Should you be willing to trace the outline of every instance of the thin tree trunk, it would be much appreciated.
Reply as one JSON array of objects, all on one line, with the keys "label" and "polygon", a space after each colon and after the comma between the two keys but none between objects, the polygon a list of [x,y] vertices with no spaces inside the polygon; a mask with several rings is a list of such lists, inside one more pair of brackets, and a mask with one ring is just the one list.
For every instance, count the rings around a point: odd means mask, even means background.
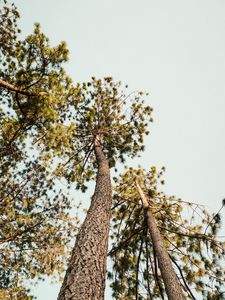
[{"label": "thin tree trunk", "polygon": [[85,220],[81,227],[73,250],[72,251],[72,256],[57,300],[100,300],[104,299],[106,264],[108,247],[109,225],[111,215],[112,193],[111,189],[110,172],[108,162],[103,152],[100,144],[99,143],[95,145],[95,153],[98,166],[98,170],[95,191]]},{"label": "thin tree trunk", "polygon": [[151,211],[149,204],[149,201],[152,202],[152,200],[147,198],[137,181],[136,182],[137,187],[141,197],[144,208],[146,211],[148,227],[152,241],[155,251],[161,273],[165,287],[166,293],[169,300],[185,300],[184,295],[180,284],[175,271],[174,270],[170,258],[166,249],[164,245],[162,237],[157,225],[155,218]]}]

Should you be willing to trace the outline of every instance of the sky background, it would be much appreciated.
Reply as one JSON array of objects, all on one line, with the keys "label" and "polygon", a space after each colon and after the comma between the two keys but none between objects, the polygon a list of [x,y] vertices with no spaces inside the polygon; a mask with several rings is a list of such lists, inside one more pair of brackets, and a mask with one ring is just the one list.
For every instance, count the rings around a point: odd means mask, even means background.
[{"label": "sky background", "polygon": [[[151,134],[145,139],[146,149],[141,158],[131,162],[136,166],[140,164],[147,168],[154,164],[158,167],[166,166],[166,180],[165,191],[169,194],[173,194],[186,200],[206,205],[206,208],[215,212],[220,208],[222,200],[225,196],[225,140],[224,136],[225,122],[225,0],[154,0],[62,0],[14,0],[21,13],[21,27],[24,35],[31,33],[34,22],[39,22],[44,32],[50,39],[53,45],[63,40],[67,43],[70,53],[70,61],[66,68],[74,81],[87,81],[92,76],[98,77],[111,76],[115,79],[129,85],[130,90],[144,90],[150,93],[146,103],[154,108],[153,116],[155,121],[150,128]],[[48,280],[33,290],[39,300],[56,300],[60,285],[51,286]],[[110,292],[107,291],[106,300],[111,300]],[[225,234],[224,228],[221,234]]]}]

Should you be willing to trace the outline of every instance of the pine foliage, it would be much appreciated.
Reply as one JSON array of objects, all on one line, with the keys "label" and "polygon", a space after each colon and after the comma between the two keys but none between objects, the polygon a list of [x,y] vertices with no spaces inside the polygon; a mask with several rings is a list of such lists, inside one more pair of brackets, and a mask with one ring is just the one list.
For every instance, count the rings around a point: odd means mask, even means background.
[{"label": "pine foliage", "polygon": [[219,216],[213,218],[201,205],[183,201],[175,196],[168,196],[160,190],[160,184],[165,182],[162,178],[165,168],[157,172],[156,168],[152,167],[148,172],[140,168],[136,170],[131,168],[123,175],[118,179],[115,187],[113,217],[112,222],[112,232],[113,246],[110,252],[110,256],[112,260],[112,271],[108,274],[111,281],[111,286],[113,290],[113,297],[117,299],[166,299],[165,292],[162,279],[150,237],[147,227],[145,215],[135,183],[135,178],[139,178],[143,189],[151,200],[151,210],[155,217],[166,247],[174,267],[187,299],[198,299],[197,295],[202,295],[202,299],[223,299],[217,297],[223,297],[223,283],[225,272],[223,268],[222,259],[224,255],[224,244],[218,240],[217,235],[220,225],[220,220]]},{"label": "pine foliage", "polygon": [[31,279],[37,280],[46,275],[59,275],[64,270],[70,238],[75,234],[74,225],[68,213],[71,204],[68,196],[62,192],[53,175],[47,154],[49,148],[42,142],[43,136],[47,131],[51,133],[50,129],[56,122],[60,122],[60,113],[69,96],[68,89],[72,81],[66,76],[63,66],[69,55],[64,42],[53,48],[49,45],[48,38],[42,33],[39,25],[35,25],[34,32],[25,39],[21,39],[17,25],[19,14],[15,6],[6,1],[0,1],[0,76],[1,80],[0,97],[0,258],[0,299],[32,299],[23,283]]}]

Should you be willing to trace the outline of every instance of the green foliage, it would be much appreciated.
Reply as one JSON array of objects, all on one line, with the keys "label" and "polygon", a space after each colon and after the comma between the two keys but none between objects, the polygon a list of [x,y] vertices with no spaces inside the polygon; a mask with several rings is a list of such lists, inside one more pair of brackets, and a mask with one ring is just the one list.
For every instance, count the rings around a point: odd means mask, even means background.
[{"label": "green foliage", "polygon": [[114,196],[114,204],[112,224],[112,232],[113,246],[110,252],[110,256],[112,260],[113,267],[111,272],[109,272],[109,277],[112,281],[113,297],[117,299],[163,299],[165,292],[162,279],[150,237],[148,232],[145,214],[141,202],[135,183],[135,178],[139,179],[141,186],[144,191],[153,202],[150,202],[152,212],[156,220],[172,262],[185,293],[185,299],[195,299],[196,295],[202,294],[203,299],[216,299],[223,289],[222,283],[224,279],[225,271],[222,266],[221,260],[224,254],[224,244],[217,239],[217,233],[220,226],[220,222],[219,218],[214,218],[201,206],[196,204],[183,201],[173,196],[169,197],[163,192],[159,190],[159,185],[164,182],[161,178],[165,169],[164,167],[159,173],[154,166],[148,171],[141,169],[135,170],[131,168],[122,176],[116,180],[116,184]]},{"label": "green foliage", "polygon": [[[40,144],[44,136],[51,134],[52,127],[57,132],[56,124],[62,123],[65,117],[62,113],[66,106],[73,92],[72,81],[66,74],[62,65],[68,60],[68,51],[64,42],[55,47],[50,47],[48,38],[42,33],[38,24],[36,24],[33,33],[23,40],[19,39],[17,35],[17,29],[16,22],[19,15],[15,7],[1,7],[1,14],[5,16],[5,22],[6,28],[2,33],[2,39],[7,39],[9,46],[4,43],[0,44],[0,78],[4,81],[14,86],[23,93],[11,92],[6,89],[0,89],[0,115],[1,135],[0,139],[1,149],[4,154],[11,152],[24,156],[24,151],[20,150],[17,142],[22,142],[27,138],[31,138],[33,142],[38,140]],[[15,158],[18,162],[19,155]],[[7,20],[12,20],[9,24]]]},{"label": "green foliage", "polygon": [[74,148],[76,151],[69,160],[67,164],[63,166],[63,173],[69,181],[78,181],[77,187],[85,190],[84,183],[92,178],[95,170],[97,166],[94,154],[94,147],[96,139],[100,140],[104,152],[108,160],[111,167],[115,167],[117,161],[125,162],[125,156],[134,157],[140,152],[144,150],[143,141],[144,135],[149,133],[148,128],[148,122],[152,121],[151,114],[152,110],[149,106],[145,106],[143,99],[146,93],[140,92],[135,92],[127,95],[121,88],[121,82],[114,82],[110,76],[103,79],[97,79],[93,77],[91,81],[86,83],[77,84],[73,100],[70,104],[70,109],[68,113],[68,118],[70,121],[70,126],[69,133],[73,127],[73,136],[75,141]]},{"label": "green foliage", "polygon": [[[1,19],[0,26],[0,47],[3,54],[3,56],[0,56],[0,63],[4,65],[7,61],[7,55],[12,52],[10,51],[13,47],[18,34],[20,31],[17,26],[17,21],[19,17],[19,13],[17,9],[14,4],[9,5],[7,0],[1,0],[0,3],[0,21]],[[5,61],[4,59],[5,56]]]},{"label": "green foliage", "polygon": [[23,287],[21,287],[19,280],[18,281],[14,281],[14,283],[12,287],[2,288],[0,291],[0,299],[9,300],[30,300],[34,299],[33,297],[29,295],[30,291],[30,290]]},{"label": "green foliage", "polygon": [[24,286],[24,282],[31,279],[35,281],[46,275],[57,276],[61,274],[64,268],[70,241],[76,231],[75,224],[68,214],[71,205],[69,197],[60,190],[60,184],[56,182],[48,155],[50,145],[46,145],[42,138],[46,137],[54,139],[53,135],[61,134],[64,118],[61,111],[66,107],[73,90],[71,80],[66,75],[62,64],[68,59],[68,52],[64,42],[55,47],[50,47],[48,39],[41,31],[39,25],[35,25],[34,32],[22,41],[18,35],[17,21],[19,14],[15,6],[10,4],[6,1],[1,1],[0,12],[1,17],[0,32],[1,36],[0,43],[0,78],[18,89],[21,93],[1,88],[0,93],[0,211],[0,299],[31,299],[29,292]]},{"label": "green foliage", "polygon": [[[96,138],[100,140],[111,167],[115,166],[117,160],[124,162],[126,155],[133,157],[140,151],[144,150],[143,141],[143,136],[148,133],[147,126],[151,116],[152,108],[143,105],[143,93],[134,93],[127,95],[120,89],[121,83],[114,83],[110,77],[99,80],[92,78],[91,82],[79,84],[74,87],[71,80],[64,71],[63,65],[68,59],[68,51],[64,42],[55,47],[50,47],[48,38],[42,33],[39,24],[35,25],[33,33],[24,39],[20,39],[17,21],[19,14],[15,6],[3,1],[1,11],[5,25],[1,27],[1,41],[6,41],[0,44],[0,78],[14,89],[0,88],[0,176],[1,191],[0,196],[0,228],[2,285],[0,291],[4,294],[6,290],[12,293],[26,293],[23,284],[25,279],[34,278],[38,279],[45,275],[60,273],[63,269],[65,254],[72,230],[72,222],[68,216],[70,205],[69,198],[60,192],[55,180],[59,177],[66,177],[68,181],[77,183],[77,188],[86,189],[85,182],[93,178],[97,166],[94,154],[94,145]],[[18,289],[14,290],[17,285]]]},{"label": "green foliage", "polygon": [[63,194],[53,180],[49,179],[49,174],[48,170],[36,161],[27,163],[24,167],[20,166],[20,171],[8,172],[0,180],[1,187],[0,196],[0,291],[6,289],[13,289],[18,286],[18,277],[21,285],[24,280],[33,279],[40,279],[45,275],[60,275],[64,269],[66,261],[67,253],[70,249],[69,242],[76,232],[73,221],[69,216],[68,211],[71,207],[68,196]]},{"label": "green foliage", "polygon": [[[86,182],[94,178],[97,166],[94,151],[96,138],[100,143],[112,169],[118,161],[124,163],[126,156],[133,158],[144,150],[143,139],[148,132],[148,122],[152,120],[152,108],[144,105],[145,92],[128,93],[123,90],[120,82],[114,82],[111,77],[100,79],[92,78],[90,82],[78,84],[74,87],[71,80],[65,73],[64,64],[68,59],[68,51],[64,42],[51,48],[48,38],[41,32],[40,25],[36,24],[33,33],[24,39],[20,39],[17,24],[19,14],[15,6],[1,0],[0,5],[0,78],[15,87],[14,91],[0,88],[0,276],[0,299],[32,299],[24,285],[25,280],[33,279],[37,280],[46,275],[59,275],[63,271],[70,238],[76,233],[73,220],[68,215],[71,205],[68,195],[61,192],[59,183],[55,184],[58,177],[65,177],[69,183],[76,182],[78,190],[86,191]],[[113,296],[118,299],[160,299],[165,292],[153,247],[146,225],[146,221],[134,181],[137,175],[144,190],[155,202],[151,207],[178,275],[188,299],[193,299],[190,293],[201,293],[204,299],[218,299],[223,296],[220,285],[225,274],[218,262],[224,253],[222,244],[215,238],[220,225],[220,218],[209,214],[199,205],[185,202],[173,196],[169,197],[158,189],[163,170],[158,173],[154,167],[149,171],[130,169],[118,180],[114,195],[113,226],[112,236],[114,244],[110,253],[113,264],[113,270],[109,275],[112,281]],[[191,219],[186,218],[188,209],[192,214]]]}]

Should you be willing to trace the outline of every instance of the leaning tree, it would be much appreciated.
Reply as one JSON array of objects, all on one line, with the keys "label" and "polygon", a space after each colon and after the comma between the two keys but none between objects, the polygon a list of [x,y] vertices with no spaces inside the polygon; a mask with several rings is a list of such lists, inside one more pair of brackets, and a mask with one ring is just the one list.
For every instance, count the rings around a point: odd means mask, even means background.
[{"label": "leaning tree", "polygon": [[224,292],[223,283],[225,272],[222,261],[224,253],[224,244],[217,237],[221,222],[219,214],[213,215],[209,214],[202,205],[184,201],[174,196],[168,196],[160,190],[159,185],[164,183],[162,176],[165,168],[158,172],[154,166],[148,171],[141,169],[128,169],[119,179],[115,177],[116,183],[113,201],[112,234],[112,248],[109,253],[112,261],[112,269],[108,274],[113,292],[113,297],[117,299],[168,299],[182,299],[178,288],[177,293],[173,294],[173,268],[183,292],[185,299],[198,299],[201,294],[204,299],[224,299]]},{"label": "leaning tree", "polygon": [[[93,78],[90,82],[77,85],[76,93],[74,95],[74,99],[70,104],[67,120],[69,123],[70,128],[74,127],[75,152],[67,161],[59,166],[57,172],[57,176],[65,176],[69,182],[76,182],[76,187],[85,191],[86,187],[86,182],[94,178],[96,181],[95,192],[91,199],[91,204],[84,221],[77,236],[76,241],[64,280],[58,298],[59,300],[72,299],[104,299],[106,264],[108,245],[109,227],[111,215],[112,193],[110,174],[110,168],[115,167],[117,161],[124,162],[126,155],[133,158],[144,149],[143,142],[144,135],[148,133],[148,121],[151,120],[151,114],[152,110],[149,106],[145,106],[143,99],[144,93],[138,92],[131,93],[127,95],[120,89],[121,83],[116,83],[109,77],[102,80]],[[75,102],[75,109],[73,105]]]}]

